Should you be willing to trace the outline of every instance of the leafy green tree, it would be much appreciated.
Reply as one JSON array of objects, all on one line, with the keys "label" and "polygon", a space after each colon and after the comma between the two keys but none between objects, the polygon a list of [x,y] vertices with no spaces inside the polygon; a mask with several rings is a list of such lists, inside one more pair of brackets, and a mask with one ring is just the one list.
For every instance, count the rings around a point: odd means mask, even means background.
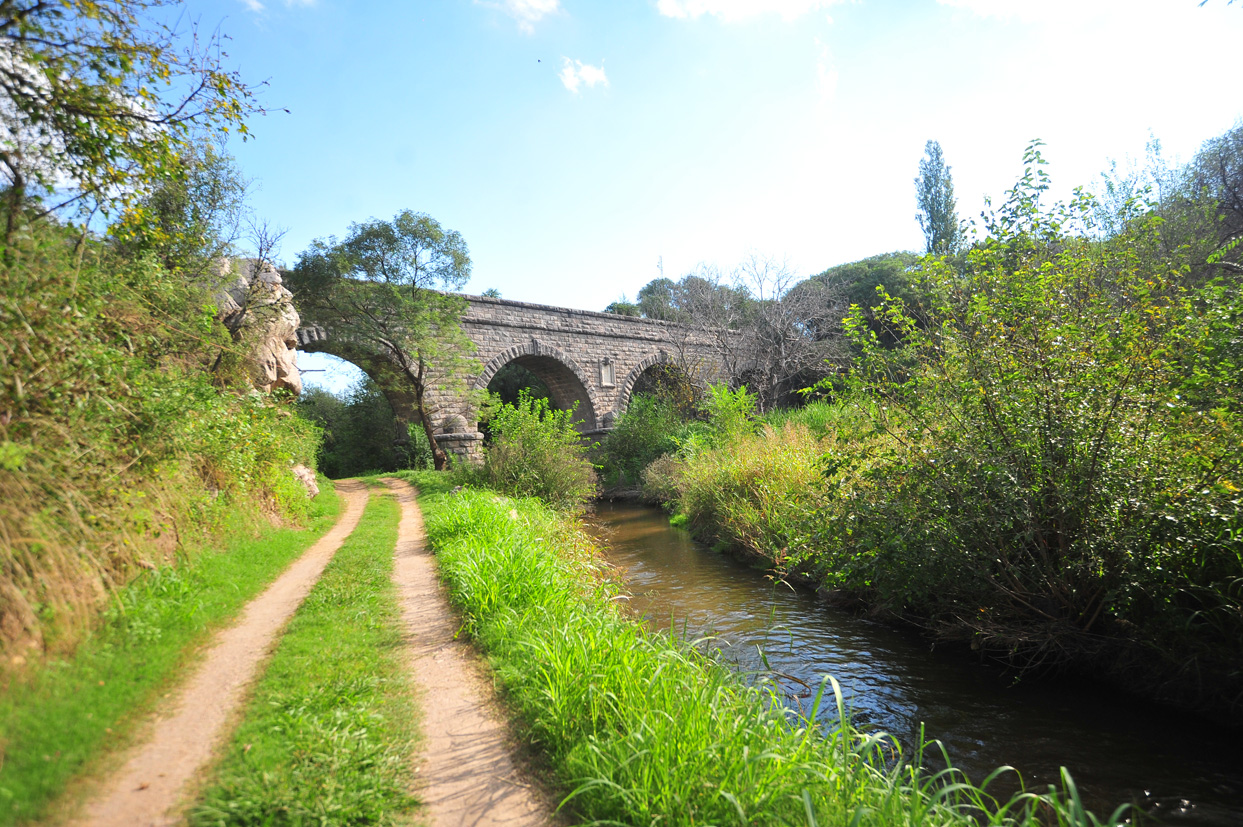
[{"label": "leafy green tree", "polygon": [[431,452],[421,431],[411,428],[411,434],[401,433],[402,425],[396,420],[391,407],[378,386],[368,378],[346,391],[343,399],[322,388],[311,388],[303,392],[297,404],[300,413],[323,429],[323,441],[317,456],[319,470],[334,479],[352,476],[371,471],[391,471],[431,466]]},{"label": "leafy green tree", "polygon": [[939,142],[929,140],[925,148],[925,156],[919,164],[919,175],[915,180],[919,212],[917,217],[926,242],[926,252],[941,255],[956,253],[963,243],[964,235],[958,219],[950,166],[946,166]]},{"label": "leafy green tree", "polygon": [[333,329],[353,345],[386,358],[410,384],[421,423],[432,450],[437,471],[447,466],[447,454],[436,444],[427,398],[429,390],[437,385],[458,387],[471,363],[468,355],[472,346],[459,325],[467,304],[462,297],[438,290],[460,289],[468,279],[471,266],[467,247],[459,232],[445,230],[433,217],[405,209],[389,221],[375,220],[353,225],[343,242],[317,240],[301,254],[288,282],[304,315]]},{"label": "leafy green tree", "polygon": [[639,292],[637,298],[637,303],[642,315],[647,318],[671,321],[676,321],[680,315],[675,303],[675,293],[676,285],[672,280],[662,276],[647,283]]},{"label": "leafy green tree", "polygon": [[642,315],[639,305],[628,301],[623,294],[622,298],[609,304],[602,312],[625,316],[638,317]]},{"label": "leafy green tree", "polygon": [[252,88],[220,63],[219,34],[200,39],[194,28],[182,33],[156,21],[156,12],[176,4],[171,0],[1,0],[0,5],[0,178],[7,184],[5,240],[10,244],[24,216],[41,217],[74,204],[107,210],[133,201],[159,169],[171,167],[197,128],[247,133],[244,117],[260,110]]},{"label": "leafy green tree", "polygon": [[149,190],[109,230],[121,254],[134,259],[146,252],[154,253],[168,271],[200,275],[210,272],[221,257],[234,254],[247,213],[246,198],[250,183],[239,170],[234,159],[212,140],[202,138],[183,147],[175,159],[160,171]]}]

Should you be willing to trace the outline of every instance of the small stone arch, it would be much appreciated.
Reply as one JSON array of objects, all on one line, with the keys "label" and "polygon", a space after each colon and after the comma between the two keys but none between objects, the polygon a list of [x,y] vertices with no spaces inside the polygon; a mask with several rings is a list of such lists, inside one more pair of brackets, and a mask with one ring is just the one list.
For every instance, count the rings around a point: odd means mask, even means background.
[{"label": "small stone arch", "polygon": [[554,396],[554,403],[566,408],[575,401],[580,403],[576,410],[581,431],[590,431],[596,429],[601,405],[588,373],[571,357],[563,351],[540,341],[533,339],[506,349],[488,361],[474,383],[475,390],[484,390],[499,370],[513,361],[531,370],[545,382]]},{"label": "small stone arch", "polygon": [[[629,374],[622,385],[619,393],[616,409],[608,414],[609,427],[613,424],[618,416],[628,409],[634,389],[642,376],[650,368],[661,365],[669,365],[678,366],[676,360],[671,357],[667,351],[661,350],[640,360],[636,366]],[[703,380],[683,370],[690,382],[702,392],[704,388]]]},{"label": "small stone arch", "polygon": [[662,350],[643,358],[629,374],[623,383],[619,392],[617,406],[610,419],[614,419],[628,409],[633,390],[642,374],[652,367],[659,365],[669,364],[673,361],[666,350]]}]

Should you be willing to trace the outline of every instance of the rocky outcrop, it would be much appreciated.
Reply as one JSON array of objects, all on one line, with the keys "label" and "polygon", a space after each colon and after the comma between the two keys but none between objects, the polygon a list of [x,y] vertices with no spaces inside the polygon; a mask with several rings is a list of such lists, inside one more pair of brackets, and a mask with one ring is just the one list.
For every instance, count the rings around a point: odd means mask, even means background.
[{"label": "rocky outcrop", "polygon": [[265,393],[280,389],[288,390],[296,395],[301,393],[302,383],[296,362],[297,332],[300,325],[300,317],[293,304],[293,295],[283,286],[280,274],[270,263],[249,259],[222,259],[213,286],[213,296],[218,308],[217,316],[229,329],[235,338],[246,350],[246,362],[255,388]]}]

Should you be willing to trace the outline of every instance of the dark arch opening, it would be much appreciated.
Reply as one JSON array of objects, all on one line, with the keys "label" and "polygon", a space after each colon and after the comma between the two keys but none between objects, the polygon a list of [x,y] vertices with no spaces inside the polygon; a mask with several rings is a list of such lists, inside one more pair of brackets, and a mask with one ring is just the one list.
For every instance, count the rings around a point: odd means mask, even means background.
[{"label": "dark arch opening", "polygon": [[637,394],[643,394],[655,397],[671,406],[681,419],[693,419],[700,416],[700,407],[703,397],[703,388],[682,368],[674,362],[661,362],[648,367],[641,372],[634,383],[630,398]]},{"label": "dark arch opening", "polygon": [[511,405],[517,402],[520,392],[524,390],[533,398],[547,399],[555,409],[556,405],[552,399],[551,392],[545,383],[534,373],[515,361],[507,364],[496,373],[487,385],[487,391],[498,396],[502,403]]},{"label": "dark arch opening", "polygon": [[511,389],[516,399],[518,389],[523,386],[535,388],[545,395],[552,407],[559,410],[573,410],[575,423],[580,432],[589,432],[597,427],[597,413],[589,392],[575,370],[556,357],[551,355],[526,353],[515,356],[497,369],[488,382],[487,388],[492,391],[498,376]]}]

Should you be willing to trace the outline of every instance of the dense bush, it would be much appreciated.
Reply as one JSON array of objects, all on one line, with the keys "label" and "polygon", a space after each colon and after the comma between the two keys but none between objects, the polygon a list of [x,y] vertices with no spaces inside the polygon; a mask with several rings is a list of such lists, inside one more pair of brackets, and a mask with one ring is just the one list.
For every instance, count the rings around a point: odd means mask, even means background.
[{"label": "dense bush", "polygon": [[232,508],[297,519],[306,508],[307,498],[290,473],[291,463],[313,461],[318,432],[280,402],[228,388],[229,378],[209,370],[231,346],[228,332],[215,320],[208,296],[183,275],[167,272],[152,255],[119,258],[97,240],[51,223],[29,225],[21,242],[5,249],[0,277],[0,650],[21,660],[28,644],[68,646],[89,622],[106,590],[125,583],[140,563],[159,562]]},{"label": "dense bush", "polygon": [[1135,688],[1238,718],[1243,694],[1243,413],[1239,333],[1243,304],[1238,277],[1206,279],[1191,246],[1170,246],[1157,217],[1135,212],[1121,230],[1103,239],[1090,224],[1096,206],[1086,197],[1048,211],[1038,206],[1044,182],[1033,150],[1032,170],[989,224],[990,235],[959,260],[925,258],[919,265],[921,304],[917,314],[900,299],[886,296],[874,314],[855,311],[847,323],[859,356],[845,403],[774,416],[764,433],[686,445],[645,472],[649,492],[672,499],[693,529],[760,552],[778,567],[814,573],[821,584],[862,598],[877,610],[918,620],[943,637],[961,639],[1023,667],[1076,665],[1129,682]]},{"label": "dense bush", "polygon": [[634,394],[627,410],[618,419],[615,427],[600,444],[600,462],[602,474],[607,485],[624,488],[637,485],[642,471],[657,458],[678,450],[675,434],[683,423],[674,405],[658,397],[645,394]]},{"label": "dense bush", "polygon": [[489,485],[499,491],[516,496],[537,496],[555,508],[572,511],[581,509],[594,495],[596,486],[595,470],[586,457],[587,448],[574,425],[573,410],[553,410],[546,399],[534,398],[522,391],[516,405],[498,405],[489,422],[493,438],[493,444],[487,448],[483,475]]},{"label": "dense bush", "polygon": [[1243,514],[1238,483],[1243,467],[1236,361],[1226,344],[1238,337],[1238,283],[1188,284],[1184,251],[1162,245],[1159,220],[1136,218],[1123,232],[1101,242],[1072,231],[1086,223],[1090,203],[1074,204],[1053,215],[1036,209],[1037,189],[1021,185],[992,224],[992,236],[968,255],[964,271],[930,258],[923,267],[932,325],[922,330],[900,301],[887,301],[883,315],[908,344],[901,352],[887,351],[857,313],[849,322],[863,354],[855,376],[857,392],[883,400],[876,426],[894,442],[890,460],[869,472],[872,496],[843,511],[854,529],[832,543],[847,558],[867,558],[876,597],[934,615],[984,645],[1036,662],[1098,654],[1119,639],[1163,654],[1162,680],[1213,674],[1207,693],[1243,694]]}]

